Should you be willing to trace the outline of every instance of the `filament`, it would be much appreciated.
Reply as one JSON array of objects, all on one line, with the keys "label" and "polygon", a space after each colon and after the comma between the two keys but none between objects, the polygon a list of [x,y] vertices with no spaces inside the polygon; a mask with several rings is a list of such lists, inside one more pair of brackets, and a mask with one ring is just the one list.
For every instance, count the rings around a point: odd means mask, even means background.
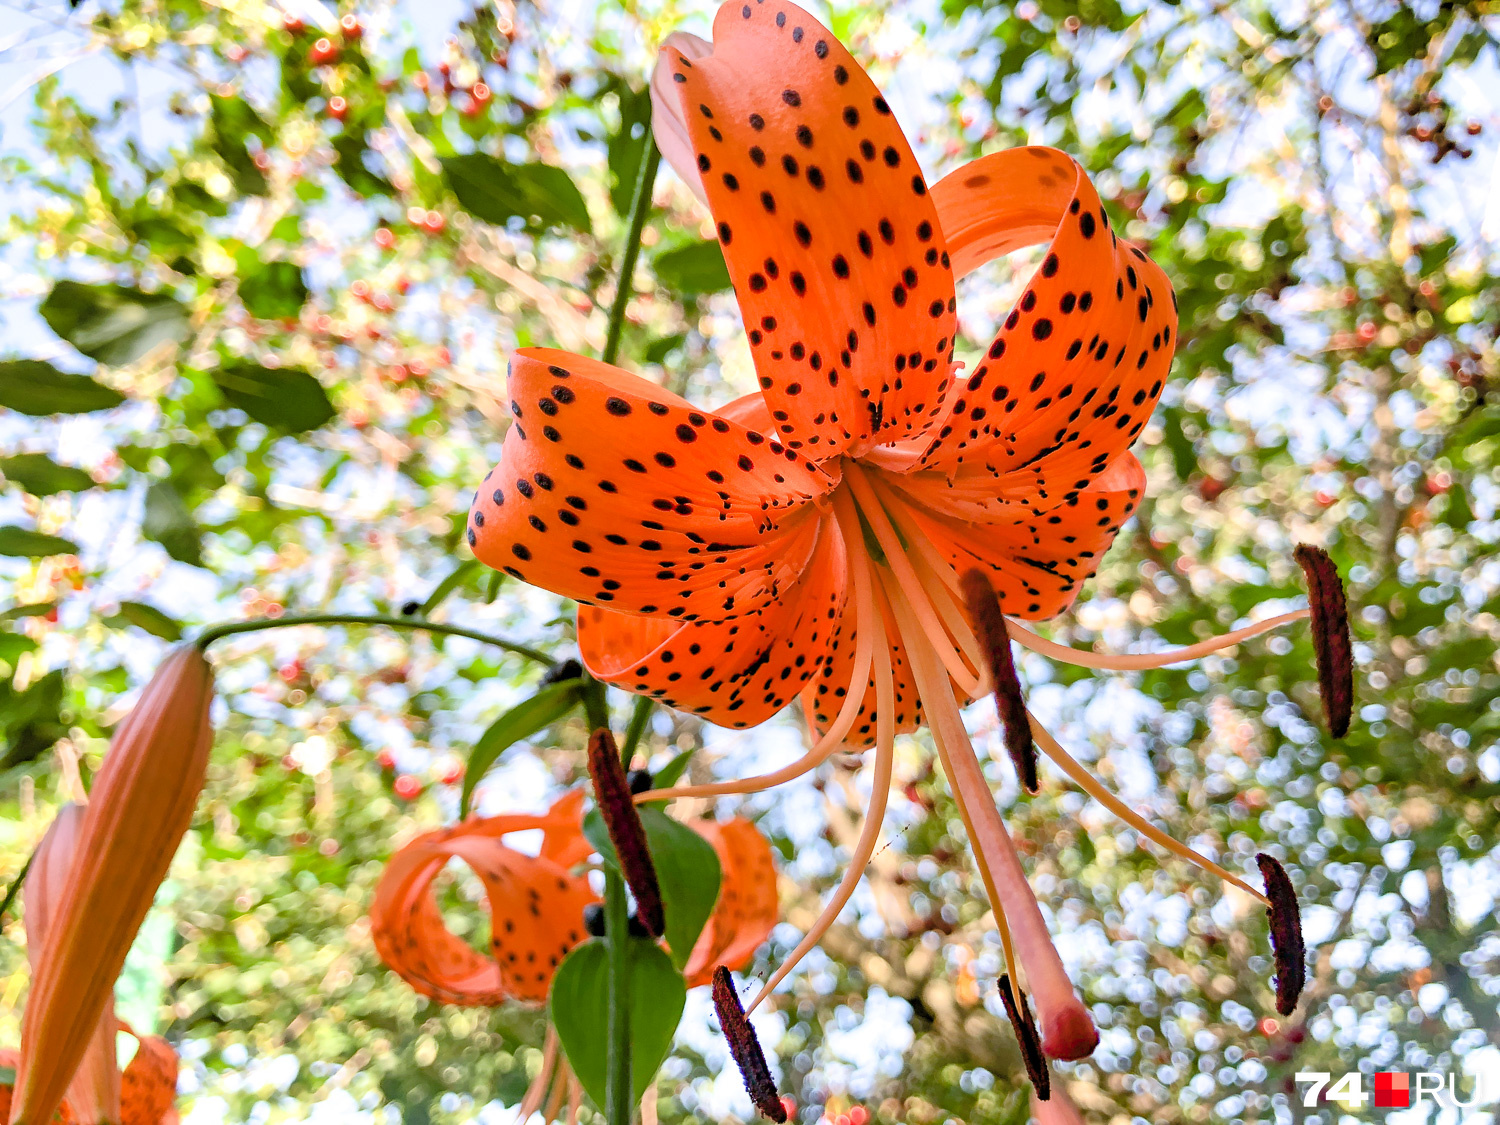
[{"label": "filament", "polygon": [[1014,618],[1008,619],[1011,638],[1017,643],[1041,655],[1081,667],[1121,671],[1156,669],[1197,659],[1232,646],[1285,625],[1311,616],[1311,609],[1300,609],[1277,616],[1192,645],[1152,653],[1116,654],[1080,650],[1045,639]]},{"label": "filament", "polygon": [[636,803],[690,797],[707,797],[758,792],[795,779],[815,769],[841,748],[843,741],[856,719],[866,694],[875,644],[873,632],[862,627],[863,623],[875,619],[868,558],[854,521],[855,538],[850,539],[846,522],[841,520],[854,588],[856,634],[854,667],[849,688],[834,722],[807,753],[789,765],[766,774],[740,779],[646,791],[635,797]]},{"label": "filament", "polygon": [[904,547],[882,505],[868,481],[851,460],[846,466],[845,477],[860,503],[860,511],[867,517],[894,576],[902,585],[915,618],[929,639],[932,649],[952,678],[969,697],[977,695],[981,686],[978,675],[966,666],[939,620],[907,555]]},{"label": "filament", "polygon": [[1027,715],[1033,735],[1046,754],[1082,789],[1134,829],[1168,851],[1231,884],[1269,906],[1266,896],[1221,866],[1157,828],[1110,791],[1081,764],[1068,753],[1028,710]]},{"label": "filament", "polygon": [[543,1123],[550,1123],[557,1119],[572,1080],[571,1069],[567,1060],[563,1058],[559,1062],[554,1083],[543,1114]]},{"label": "filament", "polygon": [[892,773],[895,730],[895,695],[889,643],[884,624],[884,615],[878,611],[870,622],[860,620],[856,626],[860,633],[879,634],[874,650],[876,697],[876,755],[870,800],[857,842],[841,880],[824,909],[798,945],[777,969],[748,1006],[747,1011],[753,1011],[818,943],[852,896],[875,850],[886,809]]},{"label": "filament", "polygon": [[559,1041],[553,1025],[549,1021],[545,1033],[542,1064],[540,1070],[527,1089],[518,1112],[517,1125],[523,1125],[541,1105],[547,1091],[557,1060]]}]

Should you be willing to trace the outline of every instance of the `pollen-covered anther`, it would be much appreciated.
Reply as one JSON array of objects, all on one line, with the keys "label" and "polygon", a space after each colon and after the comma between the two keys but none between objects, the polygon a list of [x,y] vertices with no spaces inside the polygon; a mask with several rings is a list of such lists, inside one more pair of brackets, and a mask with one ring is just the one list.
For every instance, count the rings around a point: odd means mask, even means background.
[{"label": "pollen-covered anther", "polygon": [[1038,791],[1037,754],[1013,657],[1004,614],[989,579],[978,568],[968,570],[961,578],[961,587],[969,614],[991,674],[997,708],[1004,727],[1005,743],[1023,785],[1031,794]]},{"label": "pollen-covered anther", "polygon": [[593,732],[589,743],[588,764],[598,806],[618,858],[621,872],[636,901],[638,918],[653,937],[662,937],[665,928],[663,903],[644,828],[636,809],[624,765],[611,732],[604,727]]},{"label": "pollen-covered anther", "polygon": [[763,1116],[777,1123],[787,1122],[787,1112],[778,1095],[760,1043],[745,1013],[727,967],[719,966],[713,974],[712,995],[721,1028],[728,1042],[731,1054],[742,1075],[747,1094]]},{"label": "pollen-covered anther", "polygon": [[1265,882],[1265,893],[1270,903],[1268,910],[1270,935],[1276,969],[1276,1008],[1281,1015],[1290,1015],[1295,1008],[1306,979],[1305,946],[1296,891],[1282,865],[1271,856],[1260,852],[1256,859]]},{"label": "pollen-covered anther", "polygon": [[1293,555],[1304,571],[1308,585],[1312,629],[1321,697],[1331,735],[1341,739],[1347,732],[1352,712],[1353,692],[1353,658],[1345,592],[1335,565],[1325,549],[1299,543]]},{"label": "pollen-covered anther", "polygon": [[999,990],[1008,1016],[1013,1026],[1022,1053],[1024,1064],[1038,1100],[1047,1101],[1050,1097],[1050,1073],[1027,997],[1024,991],[1013,987],[1008,973],[1002,974],[999,981]]}]

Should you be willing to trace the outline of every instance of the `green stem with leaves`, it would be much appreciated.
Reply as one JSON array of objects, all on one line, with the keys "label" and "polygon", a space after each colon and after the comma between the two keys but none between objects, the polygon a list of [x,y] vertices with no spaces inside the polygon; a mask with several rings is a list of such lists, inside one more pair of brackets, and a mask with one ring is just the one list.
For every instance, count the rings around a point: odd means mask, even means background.
[{"label": "green stem with leaves", "polygon": [[[628,908],[624,883],[617,871],[606,875],[605,902],[605,938],[609,953],[608,1040],[605,1117],[609,1125],[632,1125],[634,1103],[629,1012]],[[618,357],[628,303],[632,295],[634,270],[640,254],[642,233],[651,208],[654,185],[661,157],[648,128],[639,175],[634,189],[630,225],[623,253],[615,297],[611,309],[605,346],[600,358],[611,365]],[[635,717],[641,713],[639,702],[625,739],[624,755],[627,767],[644,724]],[[603,684],[598,692],[602,703]]]}]

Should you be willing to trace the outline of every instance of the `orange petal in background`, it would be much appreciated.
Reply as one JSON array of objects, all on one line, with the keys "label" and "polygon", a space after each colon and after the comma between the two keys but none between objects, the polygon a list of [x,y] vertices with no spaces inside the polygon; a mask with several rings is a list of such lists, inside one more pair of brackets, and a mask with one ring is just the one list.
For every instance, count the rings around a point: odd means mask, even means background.
[{"label": "orange petal in background", "polygon": [[[120,1125],[162,1125],[171,1116],[175,1116],[174,1106],[179,1065],[177,1056],[167,1041],[159,1037],[137,1037],[139,1045],[135,1055],[125,1069],[120,1088]],[[132,1035],[136,1035],[128,1025],[121,1024],[122,1029]]]},{"label": "orange petal in background", "polygon": [[[83,806],[67,803],[60,808],[37,850],[23,890],[24,924],[27,937],[27,952],[33,975],[37,973],[60,904],[64,896],[85,814]],[[120,1121],[120,1076],[116,1055],[116,1023],[111,996],[101,1004],[85,1054],[68,1087],[67,1100],[78,1120],[87,1125]]]},{"label": "orange petal in background", "polygon": [[[582,834],[582,798],[579,792],[565,795],[544,816],[512,816],[478,819],[417,837],[396,852],[382,876],[371,911],[372,936],[380,958],[418,992],[441,1002],[470,1006],[493,1006],[511,998],[534,1003],[545,1001],[552,976],[563,957],[585,938],[583,908],[599,900],[584,877],[568,870],[593,851]],[[484,957],[449,931],[429,887],[452,857],[462,858],[474,871],[485,888],[491,912],[492,957]],[[504,845],[503,834],[537,828],[545,831],[543,853],[533,858]]]},{"label": "orange petal in background", "polygon": [[720,860],[722,876],[719,896],[712,914],[696,943],[684,972],[689,988],[711,983],[714,969],[721,965],[737,971],[745,966],[776,925],[779,917],[775,866],[770,845],[749,820],[737,817],[727,822],[699,821],[690,825],[712,844]]},{"label": "orange petal in background", "polygon": [[213,685],[211,669],[200,650],[187,644],[173,651],[144,689],[134,709],[117,728],[78,831],[77,854],[89,861],[74,865],[52,919],[42,956],[33,978],[23,1024],[22,1054],[12,1115],[14,1125],[49,1123],[88,1047],[135,936],[189,824],[203,781],[212,738],[209,714]]}]

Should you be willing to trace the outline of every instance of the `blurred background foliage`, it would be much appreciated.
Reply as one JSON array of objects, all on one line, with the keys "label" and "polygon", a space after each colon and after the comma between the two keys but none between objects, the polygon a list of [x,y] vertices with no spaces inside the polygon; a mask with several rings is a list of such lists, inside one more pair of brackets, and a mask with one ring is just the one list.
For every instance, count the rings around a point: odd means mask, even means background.
[{"label": "blurred background foliage", "polygon": [[[814,7],[884,84],[932,178],[981,153],[1022,142],[1059,145],[1092,170],[1118,230],[1148,247],[1177,285],[1182,344],[1160,408],[1139,442],[1152,487],[1078,607],[1050,630],[1072,644],[1183,643],[1243,620],[1256,605],[1301,596],[1289,548],[1301,539],[1327,545],[1350,582],[1360,708],[1347,740],[1323,737],[1305,632],[1262,639],[1196,665],[1127,676],[1091,676],[1029,656],[1021,664],[1035,708],[1072,749],[1171,832],[1241,868],[1259,848],[1284,856],[1301,891],[1310,944],[1311,992],[1292,1020],[1273,1020],[1261,911],[1154,852],[1054,775],[1028,800],[996,764],[995,784],[1104,1041],[1063,1079],[1091,1121],[1333,1121],[1289,1096],[1295,1070],[1500,1070],[1500,836],[1497,294],[1496,5],[1471,3],[946,0]],[[20,0],[0,50],[6,77],[1,402],[0,879],[12,879],[58,803],[87,781],[135,686],[187,627],[246,614],[422,611],[570,656],[569,607],[474,566],[459,535],[472,488],[495,460],[507,421],[504,355],[530,343],[598,353],[643,146],[652,45],[680,23],[706,34],[710,6],[677,2],[298,5],[188,0]],[[172,1037],[184,1057],[183,1110],[195,1124],[290,1117],[487,1121],[515,1102],[539,1062],[540,1014],[443,1009],[414,995],[375,959],[364,915],[384,857],[419,829],[453,820],[467,753],[494,718],[533,692],[541,665],[466,641],[362,628],[301,627],[219,643],[218,743],[199,816],[120,986],[125,1014]],[[1020,1122],[1028,1110],[1014,1039],[997,1012],[998,947],[930,750],[904,739],[890,833],[862,893],[762,1026],[803,1121]],[[747,349],[706,213],[667,172],[659,180],[621,353],[626,366],[713,405],[752,388]],[[808,784],[743,802],[785,858],[784,924],[757,968],[788,952],[836,875],[862,794],[856,762],[842,762]],[[688,1123],[749,1112],[697,996],[660,1085],[661,1120]],[[536,808],[583,771],[579,718],[508,750],[478,792],[482,809]],[[693,777],[742,771],[798,743],[795,716],[732,739],[685,716],[657,714],[647,738],[658,765],[693,747]],[[976,355],[1036,259],[1022,255],[967,282],[960,357]],[[0,939],[0,1042],[14,1042],[27,978],[20,925]],[[453,926],[482,939],[477,888],[459,877],[443,892]],[[991,711],[969,716],[977,739],[999,753]]]}]

